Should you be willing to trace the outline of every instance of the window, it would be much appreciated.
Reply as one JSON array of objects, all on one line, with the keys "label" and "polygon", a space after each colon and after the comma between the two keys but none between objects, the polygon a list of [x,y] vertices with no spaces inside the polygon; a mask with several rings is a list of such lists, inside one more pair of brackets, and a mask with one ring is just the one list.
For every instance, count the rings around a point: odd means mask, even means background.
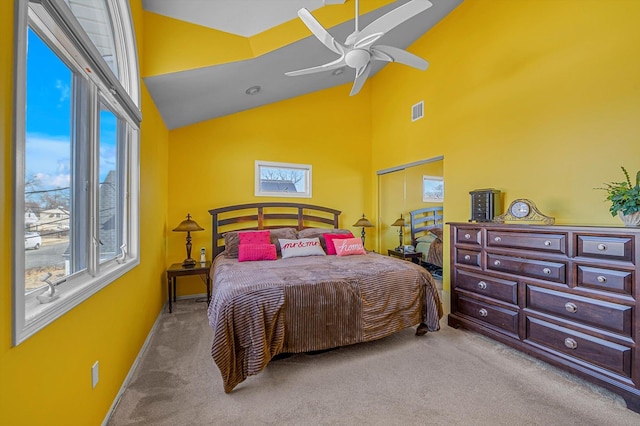
[{"label": "window", "polygon": [[256,160],[255,165],[255,196],[289,197],[311,198],[311,165],[295,164],[271,162]]},{"label": "window", "polygon": [[140,115],[137,62],[127,0],[34,0],[17,3],[18,19],[17,30],[15,131],[14,268],[14,299],[13,344],[18,344],[131,269],[139,263],[138,206],[138,147]]}]

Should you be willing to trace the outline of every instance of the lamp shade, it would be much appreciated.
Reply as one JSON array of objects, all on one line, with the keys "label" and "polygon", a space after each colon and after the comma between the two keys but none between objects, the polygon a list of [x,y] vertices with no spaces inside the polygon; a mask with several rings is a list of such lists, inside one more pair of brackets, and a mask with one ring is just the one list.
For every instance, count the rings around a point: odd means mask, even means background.
[{"label": "lamp shade", "polygon": [[391,226],[405,226],[405,221],[402,216],[396,220]]},{"label": "lamp shade", "polygon": [[190,214],[188,214],[186,219],[181,222],[177,227],[172,230],[175,232],[187,232],[200,231],[205,230],[193,220],[191,218]]},{"label": "lamp shade", "polygon": [[373,227],[374,225],[366,218],[364,214],[363,213],[362,218],[361,218],[352,226],[357,227]]}]

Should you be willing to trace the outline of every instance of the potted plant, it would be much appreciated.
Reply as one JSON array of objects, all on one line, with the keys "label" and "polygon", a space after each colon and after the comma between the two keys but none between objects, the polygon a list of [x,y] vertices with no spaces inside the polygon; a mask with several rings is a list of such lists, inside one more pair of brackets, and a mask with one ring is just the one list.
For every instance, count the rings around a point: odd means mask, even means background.
[{"label": "potted plant", "polygon": [[621,168],[627,180],[620,182],[611,182],[605,183],[605,188],[598,188],[606,191],[607,195],[606,199],[611,202],[610,213],[614,216],[618,215],[626,226],[640,226],[640,171],[637,172],[634,186],[627,171],[623,166]]}]

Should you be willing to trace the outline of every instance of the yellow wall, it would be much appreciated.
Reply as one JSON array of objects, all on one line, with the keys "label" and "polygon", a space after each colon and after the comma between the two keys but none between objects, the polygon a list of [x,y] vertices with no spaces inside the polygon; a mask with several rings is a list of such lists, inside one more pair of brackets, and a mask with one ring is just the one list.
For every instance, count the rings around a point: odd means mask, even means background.
[{"label": "yellow wall", "polygon": [[[195,250],[204,244],[210,256],[210,208],[253,201],[253,165],[254,159],[313,164],[313,198],[304,201],[343,210],[341,226],[350,228],[363,212],[376,224],[378,187],[375,171],[444,155],[445,211],[447,221],[467,221],[470,189],[493,187],[505,192],[505,204],[517,197],[532,198],[545,213],[555,216],[558,223],[618,224],[610,215],[602,193],[592,189],[603,182],[620,179],[620,164],[635,172],[639,169],[640,147],[640,58],[637,51],[640,41],[640,3],[636,0],[467,0],[441,23],[409,48],[432,63],[425,73],[392,63],[368,82],[359,96],[348,98],[348,87],[343,86],[168,132],[146,89],[142,91],[141,194],[141,265],[16,348],[11,348],[11,171],[12,61],[0,63],[0,121],[2,132],[0,162],[4,179],[0,191],[0,243],[3,249],[0,258],[0,424],[51,424],[49,411],[32,407],[55,394],[56,416],[70,424],[95,424],[101,422],[166,298],[163,275],[166,264],[184,259],[184,235],[170,232],[189,211],[206,230],[193,234]],[[141,0],[131,0],[141,60],[156,61],[146,69],[173,69],[159,48],[145,57],[143,42],[154,42],[144,34]],[[13,55],[13,1],[0,1],[0,53],[4,59]],[[424,98],[426,118],[411,123],[409,106]],[[202,286],[195,279],[179,287],[179,294],[203,293]],[[90,365],[100,360],[100,384],[91,390]],[[368,229],[367,246],[374,234]],[[50,369],[46,358],[55,359]]]},{"label": "yellow wall", "polygon": [[[356,97],[348,97],[349,86],[343,86],[312,94],[170,131],[169,214],[171,230],[190,212],[205,231],[192,233],[193,254],[198,254],[200,247],[205,246],[210,260],[211,250],[211,218],[207,210],[228,205],[264,201],[294,201],[325,206],[341,210],[340,226],[349,229],[356,235],[361,229],[351,227],[364,212],[371,221],[376,220],[371,199],[370,140],[370,96],[367,87]],[[254,196],[254,160],[307,164],[312,165],[312,198],[275,198]],[[180,262],[186,257],[185,234],[171,232],[168,238],[168,262]],[[178,294],[203,293],[205,289],[197,277],[183,277],[178,285]]]},{"label": "yellow wall", "polygon": [[[603,182],[622,179],[621,164],[634,173],[640,168],[640,33],[637,24],[640,20],[640,2],[633,0],[516,0],[487,1],[467,0],[443,21],[410,47],[411,51],[429,60],[432,65],[425,73],[394,64],[384,68],[372,81],[372,169],[378,170],[422,159],[444,155],[445,194],[445,221],[466,221],[469,217],[469,190],[491,187],[502,190],[505,205],[515,198],[531,198],[543,212],[555,217],[558,224],[619,224],[618,219],[610,216],[603,192],[594,190]],[[425,103],[425,119],[411,123],[409,106],[423,99]],[[403,143],[403,150],[395,148],[398,143]]]},{"label": "yellow wall", "polygon": [[[166,256],[165,242],[167,225],[168,175],[166,168],[168,161],[168,132],[146,89],[142,91],[143,122],[141,132],[141,264],[133,270],[16,347],[11,347],[11,269],[12,165],[11,119],[13,106],[12,93],[13,61],[3,60],[0,64],[0,118],[2,133],[0,160],[2,165],[3,183],[0,192],[3,207],[0,211],[0,243],[2,247],[0,259],[0,316],[0,425],[96,425],[102,422],[166,299],[163,275]],[[1,1],[0,6],[0,55],[5,59],[13,56],[13,1]],[[141,26],[141,0],[135,0],[131,5],[135,21],[139,46],[142,47]],[[100,381],[94,390],[91,385],[91,365],[99,360]]]}]

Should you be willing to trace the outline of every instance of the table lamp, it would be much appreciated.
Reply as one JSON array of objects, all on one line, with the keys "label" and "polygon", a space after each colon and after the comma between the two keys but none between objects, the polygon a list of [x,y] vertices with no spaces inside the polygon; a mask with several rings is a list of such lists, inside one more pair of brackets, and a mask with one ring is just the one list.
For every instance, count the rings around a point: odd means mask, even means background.
[{"label": "table lamp", "polygon": [[191,258],[191,250],[192,248],[190,232],[195,231],[201,231],[205,229],[201,227],[193,220],[192,221],[190,214],[187,214],[186,219],[181,222],[177,227],[172,230],[175,232],[187,232],[186,241],[186,245],[187,257],[182,264],[183,267],[194,267],[196,264],[196,260]]},{"label": "table lamp", "polygon": [[399,217],[391,226],[398,226],[399,228],[399,245],[397,249],[396,250],[404,252],[403,237],[403,229],[405,225],[405,222],[403,217],[401,213],[400,219]]},{"label": "table lamp", "polygon": [[362,218],[361,218],[352,226],[357,227],[362,227],[361,238],[364,247],[365,241],[365,228],[368,227],[372,227],[374,226],[365,216],[363,212]]}]

